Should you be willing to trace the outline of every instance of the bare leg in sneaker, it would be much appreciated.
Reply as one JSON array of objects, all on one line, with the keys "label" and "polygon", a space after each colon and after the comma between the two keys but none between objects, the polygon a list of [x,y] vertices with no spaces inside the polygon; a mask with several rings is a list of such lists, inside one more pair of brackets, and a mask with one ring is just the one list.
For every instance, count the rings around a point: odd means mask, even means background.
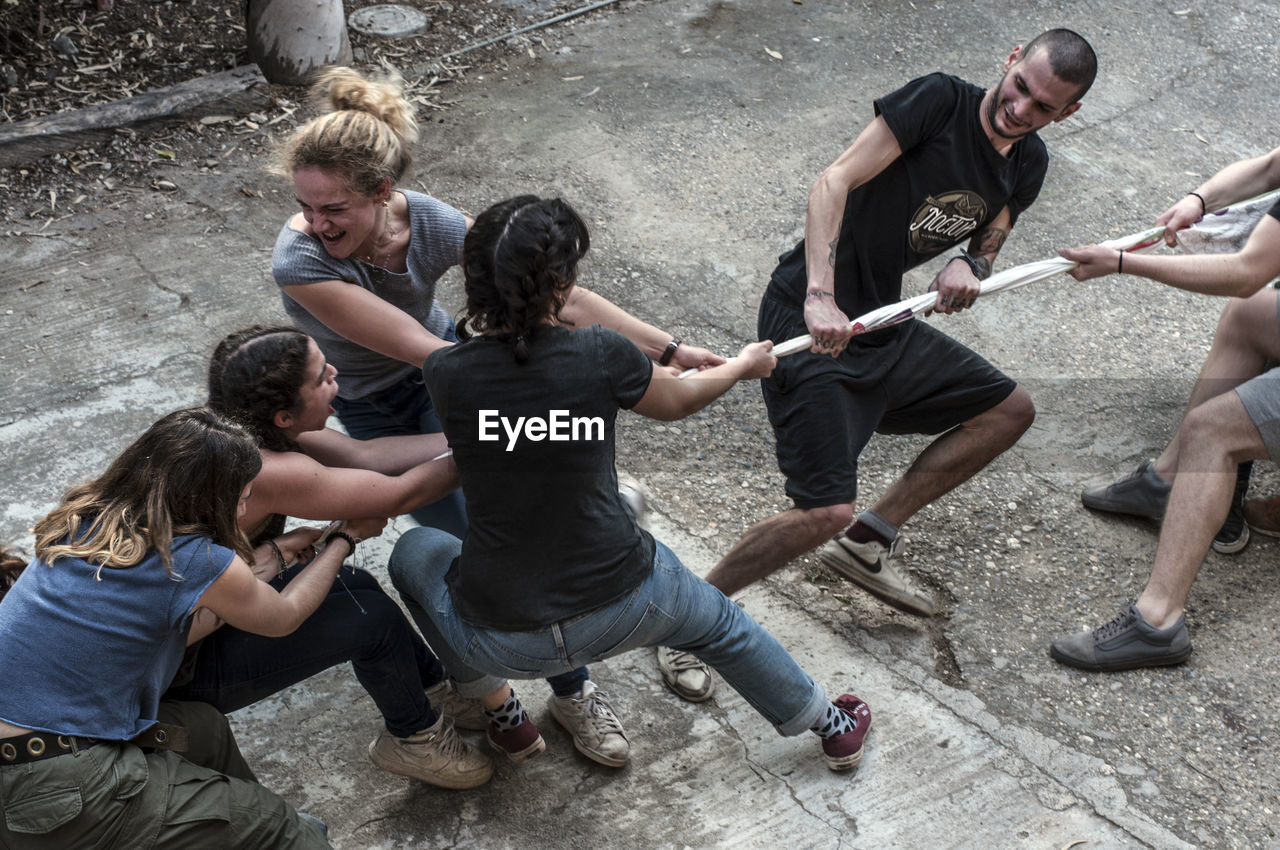
[{"label": "bare leg in sneaker", "polygon": [[1191,655],[1183,612],[1193,581],[1229,509],[1233,495],[1237,463],[1268,456],[1268,448],[1254,419],[1262,418],[1258,409],[1269,409],[1263,430],[1275,435],[1280,418],[1280,376],[1273,371],[1238,388],[1208,400],[1188,413],[1179,431],[1179,472],[1173,484],[1150,579],[1134,605],[1101,627],[1052,642],[1051,655],[1062,663],[1088,670],[1111,671],[1178,663]]},{"label": "bare leg in sneaker", "polygon": [[[1210,400],[1267,371],[1280,356],[1280,329],[1277,325],[1277,293],[1266,285],[1280,273],[1280,206],[1274,206],[1260,219],[1241,250],[1228,254],[1158,255],[1123,254],[1097,244],[1061,251],[1062,256],[1079,264],[1069,273],[1081,282],[1118,272],[1145,277],[1186,291],[1208,295],[1233,296],[1223,311],[1212,346],[1190,396],[1182,427],[1150,468],[1165,483],[1172,482],[1183,466],[1181,432],[1192,412]],[[1228,165],[1157,217],[1156,224],[1165,226],[1165,240],[1170,247],[1177,243],[1176,234],[1201,219],[1208,212],[1280,188],[1280,147],[1268,153]],[[1143,509],[1160,482],[1129,480],[1106,487],[1088,488],[1083,495],[1086,506],[1142,515],[1159,515]],[[1232,521],[1218,531],[1212,546],[1221,553],[1239,551],[1247,540],[1247,527],[1242,522],[1243,491],[1231,506]],[[1118,498],[1111,500],[1106,492],[1114,489]],[[1119,493],[1126,488],[1132,499]]]},{"label": "bare leg in sneaker", "polygon": [[1161,628],[1180,617],[1192,584],[1214,536],[1224,520],[1231,500],[1237,464],[1242,461],[1267,457],[1267,449],[1242,400],[1234,391],[1209,399],[1189,413],[1179,430],[1179,472],[1174,481],[1151,576],[1136,605],[1146,622]]},{"label": "bare leg in sneaker", "polygon": [[[1280,359],[1280,328],[1277,324],[1277,291],[1267,288],[1249,297],[1229,301],[1219,320],[1213,343],[1190,394],[1184,417],[1201,404],[1264,372],[1269,360]],[[1180,440],[1177,433],[1153,463],[1154,472],[1167,482],[1172,482],[1179,468]]]},{"label": "bare leg in sneaker", "polygon": [[1019,386],[998,405],[950,430],[934,441],[876,504],[872,510],[883,522],[860,522],[850,527],[854,505],[844,504],[823,508],[789,510],[754,525],[705,578],[728,596],[775,571],[798,556],[817,547],[847,528],[848,537],[860,543],[875,539],[887,546],[896,538],[896,529],[925,505],[972,477],[994,458],[1014,444],[1034,420],[1034,406],[1025,390]]},{"label": "bare leg in sneaker", "polygon": [[853,516],[853,504],[838,504],[827,507],[806,509],[795,508],[776,515],[753,525],[706,577],[707,582],[729,596],[766,577],[799,556],[815,548],[849,525]]}]

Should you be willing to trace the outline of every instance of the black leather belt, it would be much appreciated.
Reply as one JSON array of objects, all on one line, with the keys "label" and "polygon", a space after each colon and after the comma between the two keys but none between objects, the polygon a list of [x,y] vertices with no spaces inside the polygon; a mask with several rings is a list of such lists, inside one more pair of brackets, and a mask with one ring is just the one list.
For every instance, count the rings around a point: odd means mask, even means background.
[{"label": "black leather belt", "polygon": [[[42,760],[78,751],[108,741],[80,736],[61,735],[47,732],[30,732],[23,735],[0,739],[0,765],[23,764]],[[188,743],[188,733],[185,727],[170,724],[158,723],[128,741],[140,747],[158,750],[186,751]]]}]

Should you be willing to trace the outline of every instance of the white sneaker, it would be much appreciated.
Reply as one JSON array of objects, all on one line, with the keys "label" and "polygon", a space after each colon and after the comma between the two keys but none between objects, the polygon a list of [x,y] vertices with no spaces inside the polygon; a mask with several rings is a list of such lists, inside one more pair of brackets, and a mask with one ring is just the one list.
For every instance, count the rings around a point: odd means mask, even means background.
[{"label": "white sneaker", "polygon": [[424,690],[431,705],[437,712],[448,716],[456,728],[473,731],[485,731],[488,727],[488,719],[479,700],[463,697],[456,692],[452,680],[446,678]]},{"label": "white sneaker", "polygon": [[369,746],[369,755],[374,764],[381,769],[444,788],[457,789],[474,788],[487,782],[493,774],[493,764],[488,756],[473,749],[463,742],[447,718],[442,714],[433,726],[405,738],[397,738],[385,730]]},{"label": "white sneaker", "polygon": [[580,697],[559,697],[552,695],[547,704],[553,716],[562,727],[571,734],[576,749],[596,762],[613,767],[624,766],[629,759],[629,742],[618,718],[603,693],[599,691],[594,683],[589,680],[584,682]]},{"label": "white sneaker", "polygon": [[659,667],[663,680],[667,687],[683,699],[692,702],[701,702],[710,699],[713,695],[715,682],[709,666],[688,652],[659,646],[655,649]]},{"label": "white sneaker", "polygon": [[906,573],[901,571],[891,563],[903,542],[900,536],[888,548],[876,540],[858,544],[842,533],[819,548],[819,559],[823,564],[884,601],[907,612],[924,616],[933,616],[937,611],[937,606],[929,594],[915,585]]}]

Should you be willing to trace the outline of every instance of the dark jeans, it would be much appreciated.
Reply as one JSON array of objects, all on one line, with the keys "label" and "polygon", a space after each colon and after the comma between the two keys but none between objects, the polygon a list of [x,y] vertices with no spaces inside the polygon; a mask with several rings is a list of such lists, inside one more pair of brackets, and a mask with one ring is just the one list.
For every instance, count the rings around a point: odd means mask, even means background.
[{"label": "dark jeans", "polygon": [[[432,725],[437,718],[423,690],[444,678],[443,668],[395,602],[369,573],[344,566],[324,602],[293,634],[279,638],[260,637],[225,625],[201,641],[191,682],[170,688],[165,698],[207,702],[226,714],[259,701],[337,664],[351,660],[357,678],[378,707],[390,734],[404,738]],[[300,570],[295,567],[271,583],[280,588]]]}]

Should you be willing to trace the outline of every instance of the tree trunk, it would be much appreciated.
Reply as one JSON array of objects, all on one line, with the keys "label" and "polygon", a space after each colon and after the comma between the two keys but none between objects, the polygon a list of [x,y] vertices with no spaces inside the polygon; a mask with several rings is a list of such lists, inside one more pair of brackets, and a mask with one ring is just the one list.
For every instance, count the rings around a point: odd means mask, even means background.
[{"label": "tree trunk", "polygon": [[249,54],[270,82],[293,85],[306,84],[312,72],[326,65],[350,63],[352,55],[347,32],[342,0],[249,0],[246,18]]}]

